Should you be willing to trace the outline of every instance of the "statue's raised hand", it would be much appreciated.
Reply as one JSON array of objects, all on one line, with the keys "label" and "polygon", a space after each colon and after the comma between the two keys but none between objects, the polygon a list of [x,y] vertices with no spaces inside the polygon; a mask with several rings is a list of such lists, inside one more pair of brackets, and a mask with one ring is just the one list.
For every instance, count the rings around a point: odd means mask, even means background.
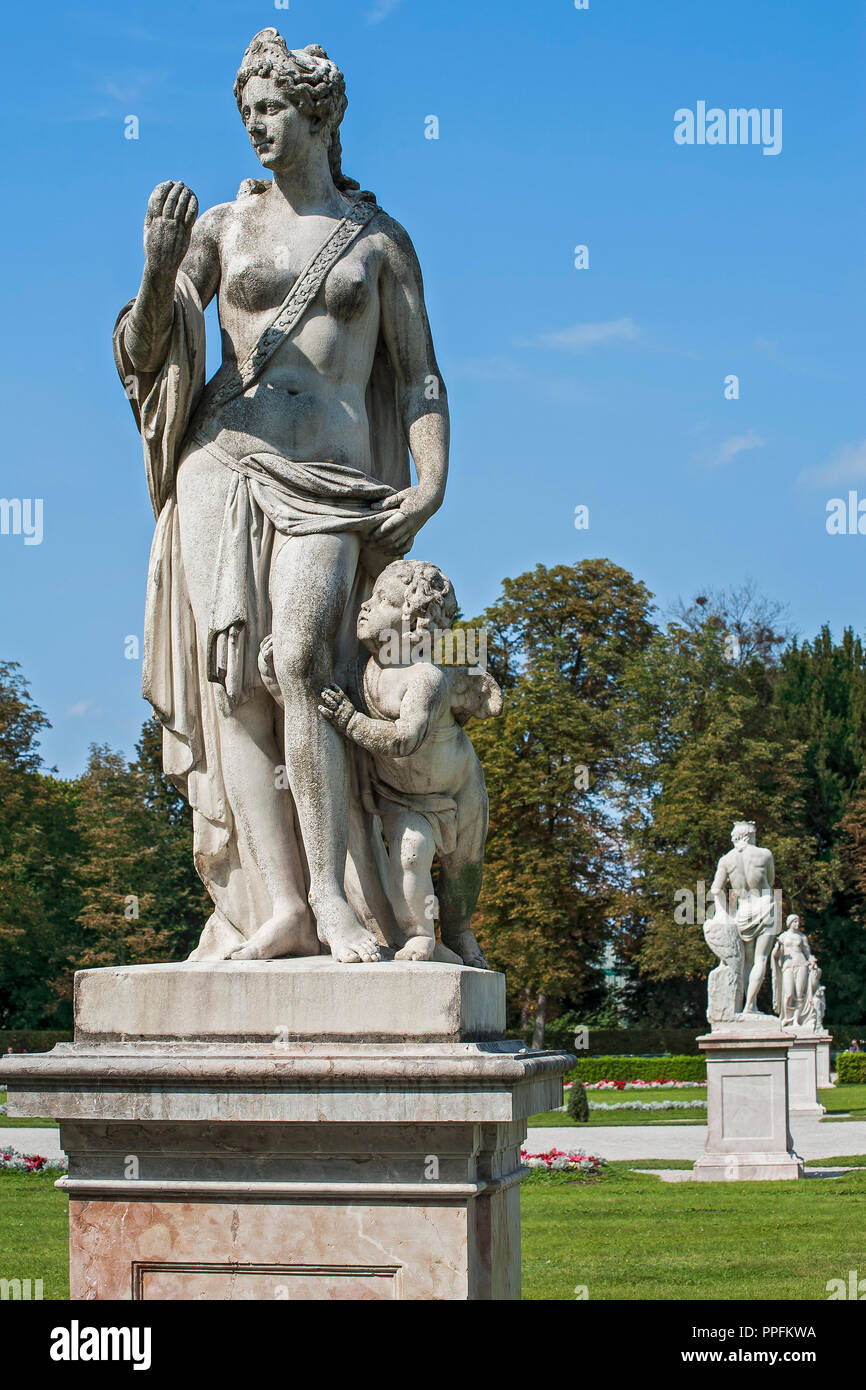
[{"label": "statue's raised hand", "polygon": [[174,277],[187,252],[198,211],[198,203],[195,194],[181,182],[165,181],[156,187],[150,196],[144,227],[144,249],[148,268],[156,275]]}]

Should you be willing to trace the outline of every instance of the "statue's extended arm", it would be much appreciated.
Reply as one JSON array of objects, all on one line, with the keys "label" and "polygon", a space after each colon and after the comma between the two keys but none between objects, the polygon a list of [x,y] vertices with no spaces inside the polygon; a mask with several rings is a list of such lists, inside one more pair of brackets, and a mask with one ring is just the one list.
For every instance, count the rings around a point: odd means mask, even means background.
[{"label": "statue's extended arm", "polygon": [[396,378],[400,414],[418,477],[418,485],[397,494],[401,510],[391,511],[374,534],[387,550],[399,555],[410,547],[414,534],[442,503],[448,470],[449,422],[447,396],[435,356],[424,300],[421,272],[412,244],[402,227],[388,219],[388,231],[380,282],[381,326]]},{"label": "statue's extended arm", "polygon": [[128,318],[125,331],[125,347],[137,371],[158,371],[165,357],[172,328],[175,281],[181,267],[195,285],[204,309],[212,298],[219,282],[219,256],[214,234],[215,208],[196,223],[198,205],[194,193],[182,184],[167,182],[155,188],[149,200],[144,229],[145,263],[140,290]]},{"label": "statue's extended arm", "polygon": [[372,718],[358,711],[338,685],[332,684],[321,691],[319,712],[353,742],[370,752],[393,757],[406,757],[416,752],[424,741],[443,698],[441,682],[436,676],[427,678],[420,676],[410,681],[402,700],[398,717],[394,721]]}]

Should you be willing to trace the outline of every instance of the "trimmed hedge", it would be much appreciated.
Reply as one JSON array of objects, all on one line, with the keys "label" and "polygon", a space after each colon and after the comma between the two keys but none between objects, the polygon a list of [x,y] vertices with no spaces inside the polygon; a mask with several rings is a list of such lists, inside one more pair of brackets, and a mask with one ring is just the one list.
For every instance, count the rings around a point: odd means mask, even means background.
[{"label": "trimmed hedge", "polygon": [[836,1058],[837,1082],[841,1084],[866,1084],[866,1053],[860,1052],[856,1053],[844,1052],[838,1054]]},{"label": "trimmed hedge", "polygon": [[[14,1053],[31,1052],[46,1052],[52,1050],[57,1043],[73,1041],[73,1034],[69,1031],[37,1030],[0,1030],[0,1053],[4,1054],[11,1048]],[[0,1063],[0,1073],[2,1073],[2,1063]]]},{"label": "trimmed hedge", "polygon": [[657,1058],[648,1058],[633,1056],[609,1055],[599,1057],[587,1056],[580,1059],[577,1067],[568,1073],[567,1079],[595,1082],[603,1080],[622,1080],[626,1081],[647,1080],[676,1080],[706,1082],[706,1060],[704,1056],[676,1055]]}]

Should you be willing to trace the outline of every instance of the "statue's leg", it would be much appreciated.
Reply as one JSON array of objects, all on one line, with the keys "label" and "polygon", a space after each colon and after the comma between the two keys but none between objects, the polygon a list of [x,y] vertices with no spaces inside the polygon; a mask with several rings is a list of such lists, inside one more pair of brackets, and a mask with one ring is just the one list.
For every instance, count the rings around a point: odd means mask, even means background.
[{"label": "statue's leg", "polygon": [[383,811],[382,820],[389,853],[389,894],[398,924],[408,940],[396,954],[398,960],[431,960],[435,948],[434,895],[431,871],[435,854],[435,842],[429,822],[421,814],[395,805],[392,811]]},{"label": "statue's leg", "polygon": [[[306,898],[305,883],[289,794],[278,773],[283,761],[276,734],[274,702],[264,689],[259,689],[228,715],[216,710],[220,768],[231,812],[239,859],[245,875],[256,876],[259,893],[247,893],[248,899],[267,899],[271,912],[265,921],[237,921],[233,923],[250,939],[255,935],[259,946],[251,954],[258,957],[268,941],[267,956],[318,954],[319,947]],[[199,661],[203,670],[203,646],[210,618],[214,578],[213,565],[222,526],[226,495],[233,475],[203,450],[182,463],[178,476],[178,510],[185,577],[199,636]]]},{"label": "statue's leg", "polygon": [[754,945],[754,963],[751,968],[748,979],[748,989],[744,1012],[757,1012],[756,1003],[758,994],[765,975],[768,958],[775,944],[775,937],[768,935],[758,935]]},{"label": "statue's leg", "polygon": [[457,796],[458,843],[451,855],[440,856],[439,896],[440,924],[443,942],[458,954],[466,965],[487,969],[487,962],[471,927],[471,920],[481,888],[484,852],[488,823],[488,802],[481,765],[475,767],[469,780]]},{"label": "statue's leg", "polygon": [[347,851],[350,784],[347,748],[340,734],[317,712],[321,690],[333,679],[334,643],[356,574],[360,548],[358,536],[351,534],[289,537],[275,553],[271,568],[271,591],[274,670],[284,699],[286,768],[299,819],[310,877],[310,898],[320,938],[337,960],[347,962],[379,960],[380,947],[373,934],[361,925],[347,901],[344,884]]}]

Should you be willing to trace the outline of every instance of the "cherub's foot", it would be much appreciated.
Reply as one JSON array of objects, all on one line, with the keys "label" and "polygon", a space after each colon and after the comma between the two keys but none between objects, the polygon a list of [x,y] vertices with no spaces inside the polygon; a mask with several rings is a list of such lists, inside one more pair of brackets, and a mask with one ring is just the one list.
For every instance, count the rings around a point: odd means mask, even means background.
[{"label": "cherub's foot", "polygon": [[273,648],[273,638],[270,634],[263,639],[260,646],[257,664],[264,685],[276,703],[282,707],[285,702],[275,672]]},{"label": "cherub's foot", "polygon": [[455,936],[447,938],[446,944],[459,955],[464,964],[475,968],[489,969],[487,961],[473,932],[470,928],[466,928]]},{"label": "cherub's foot", "polygon": [[329,949],[334,960],[343,963],[375,962],[381,960],[380,946],[374,935],[361,925],[347,902],[339,897],[321,902],[317,902],[314,908],[317,920],[318,937]]},{"label": "cherub's foot", "polygon": [[409,938],[405,945],[395,954],[395,959],[403,961],[427,961],[432,960],[436,943],[434,937],[421,935]]},{"label": "cherub's foot", "polygon": [[244,945],[233,950],[226,957],[232,960],[265,960],[281,958],[290,955],[296,956],[314,954],[315,942],[306,913],[291,912],[276,914],[257,929]]}]

